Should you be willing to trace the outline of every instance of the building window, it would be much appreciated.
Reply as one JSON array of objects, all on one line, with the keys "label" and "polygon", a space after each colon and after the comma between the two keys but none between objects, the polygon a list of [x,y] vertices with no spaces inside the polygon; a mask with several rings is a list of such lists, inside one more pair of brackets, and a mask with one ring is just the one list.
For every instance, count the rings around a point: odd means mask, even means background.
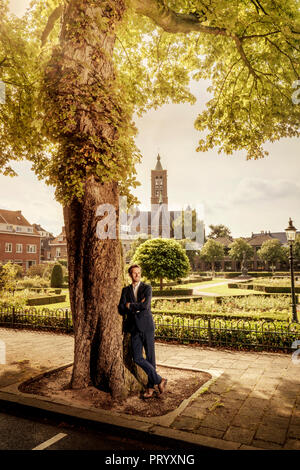
[{"label": "building window", "polygon": [[61,255],[61,248],[56,248],[56,257],[60,257]]},{"label": "building window", "polygon": [[22,253],[23,249],[23,245],[21,244],[16,244],[16,253]]},{"label": "building window", "polygon": [[27,245],[27,253],[36,253],[36,245]]},{"label": "building window", "polygon": [[18,226],[16,226],[16,230],[17,232],[21,232],[22,231],[22,227]]},{"label": "building window", "polygon": [[27,233],[28,232],[32,233],[33,231],[34,230],[30,227],[28,227],[27,229]]},{"label": "building window", "polygon": [[12,252],[12,243],[7,243],[9,242],[5,243],[5,252]]},{"label": "building window", "polygon": [[6,229],[7,227],[7,230],[12,231],[13,230],[13,226],[11,225],[7,225]]}]

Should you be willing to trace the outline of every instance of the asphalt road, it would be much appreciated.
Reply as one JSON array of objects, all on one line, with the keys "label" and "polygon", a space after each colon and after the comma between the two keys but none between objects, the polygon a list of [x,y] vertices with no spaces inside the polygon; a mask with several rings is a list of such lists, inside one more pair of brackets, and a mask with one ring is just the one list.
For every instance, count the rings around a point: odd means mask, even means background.
[{"label": "asphalt road", "polygon": [[0,451],[62,450],[67,451],[137,451],[141,452],[158,451],[199,451],[199,447],[160,437],[152,436],[146,434],[105,425],[78,420],[70,417],[34,409],[4,402],[0,402]]},{"label": "asphalt road", "polygon": [[165,447],[133,439],[125,436],[115,435],[97,430],[89,429],[85,427],[59,422],[56,424],[38,421],[28,417],[16,416],[1,412],[0,415],[0,450],[104,450],[139,450],[164,449]]}]

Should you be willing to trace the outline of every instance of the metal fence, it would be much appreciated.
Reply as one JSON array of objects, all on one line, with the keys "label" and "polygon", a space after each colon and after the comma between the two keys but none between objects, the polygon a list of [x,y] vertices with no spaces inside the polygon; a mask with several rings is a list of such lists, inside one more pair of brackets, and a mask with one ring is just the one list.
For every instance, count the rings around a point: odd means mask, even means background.
[{"label": "metal fence", "polygon": [[[167,341],[176,341],[184,344],[195,343],[211,346],[219,346],[238,349],[273,350],[283,350],[287,352],[292,351],[292,343],[300,339],[300,324],[286,321],[279,321],[224,318],[197,315],[197,318],[190,318],[184,315],[154,314],[155,328],[155,338]],[[58,309],[54,310],[46,309],[27,308],[23,309],[11,307],[0,309],[0,326],[16,328],[27,328],[39,330],[56,331],[68,333],[73,333],[72,315],[69,309]]]},{"label": "metal fence", "polygon": [[28,308],[23,308],[9,307],[3,308],[0,309],[0,326],[15,328],[26,328],[42,330],[69,332],[73,331],[72,317],[70,309],[58,309],[52,310],[47,308],[43,309],[38,309],[34,307]]}]

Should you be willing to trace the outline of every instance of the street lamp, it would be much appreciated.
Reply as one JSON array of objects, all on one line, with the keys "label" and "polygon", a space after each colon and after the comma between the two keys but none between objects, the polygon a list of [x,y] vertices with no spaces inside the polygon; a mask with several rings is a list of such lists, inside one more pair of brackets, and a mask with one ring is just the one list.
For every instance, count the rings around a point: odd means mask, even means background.
[{"label": "street lamp", "polygon": [[291,283],[292,304],[293,320],[294,322],[298,322],[297,315],[296,307],[295,290],[294,280],[293,259],[293,244],[295,240],[296,236],[296,229],[293,225],[291,218],[289,220],[289,226],[285,229],[287,240],[289,244],[290,248],[290,254],[289,259],[290,263]]}]

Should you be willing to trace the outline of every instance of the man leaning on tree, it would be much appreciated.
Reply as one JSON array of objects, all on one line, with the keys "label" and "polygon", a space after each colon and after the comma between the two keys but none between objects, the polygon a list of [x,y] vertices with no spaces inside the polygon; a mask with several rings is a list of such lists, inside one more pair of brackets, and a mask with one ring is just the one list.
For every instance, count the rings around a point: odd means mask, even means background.
[{"label": "man leaning on tree", "polygon": [[[129,267],[128,272],[132,280],[132,284],[123,288],[118,308],[121,315],[127,315],[127,321],[126,328],[131,334],[131,340],[134,362],[144,370],[148,377],[147,389],[143,395],[146,398],[152,398],[155,392],[155,386],[158,386],[159,393],[163,393],[166,389],[167,379],[161,378],[156,371],[155,351],[154,342],[154,333],[155,327],[151,311],[152,286],[141,282],[141,269],[139,265],[135,264]],[[143,347],[146,354],[146,358],[143,357]]]}]

